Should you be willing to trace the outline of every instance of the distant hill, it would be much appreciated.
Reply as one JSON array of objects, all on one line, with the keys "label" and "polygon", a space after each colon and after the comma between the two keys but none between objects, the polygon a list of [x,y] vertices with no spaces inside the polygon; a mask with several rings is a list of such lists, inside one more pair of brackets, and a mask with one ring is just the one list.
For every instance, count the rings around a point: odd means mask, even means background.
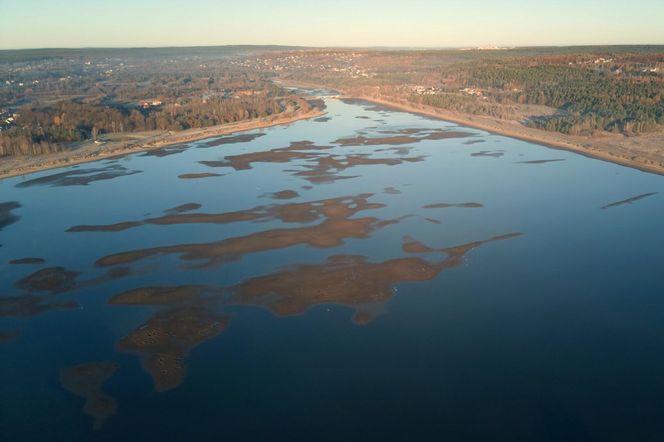
[{"label": "distant hill", "polygon": [[204,58],[230,56],[304,49],[304,47],[268,45],[230,45],[226,46],[173,47],[149,48],[57,48],[10,50],[0,50],[0,63],[11,62],[24,62],[58,58],[137,58],[141,59],[167,57],[191,57],[195,56]]}]

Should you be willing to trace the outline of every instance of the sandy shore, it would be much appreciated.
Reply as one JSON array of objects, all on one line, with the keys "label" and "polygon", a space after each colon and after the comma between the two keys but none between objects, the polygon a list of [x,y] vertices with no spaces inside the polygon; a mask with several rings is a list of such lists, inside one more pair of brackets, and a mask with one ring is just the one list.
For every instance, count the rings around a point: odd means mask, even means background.
[{"label": "sandy shore", "polygon": [[0,160],[0,179],[22,175],[43,170],[74,165],[84,163],[146,151],[159,149],[171,145],[195,141],[202,139],[292,123],[301,120],[314,118],[326,114],[322,109],[314,108],[307,112],[297,112],[221,125],[207,128],[191,129],[178,132],[164,132],[145,134],[125,134],[122,140],[104,142],[101,146],[91,141],[85,142],[78,149],[35,157],[11,157]]},{"label": "sandy shore", "polygon": [[644,171],[664,175],[664,134],[660,133],[628,137],[621,135],[608,134],[600,137],[586,137],[565,135],[557,132],[550,132],[527,127],[514,120],[502,120],[486,116],[471,115],[413,103],[380,97],[348,94],[343,96],[343,98],[364,100],[396,109],[452,122],[498,134],[558,149],[567,150],[590,157],[638,169]]},{"label": "sandy shore", "polygon": [[[617,134],[608,134],[596,137],[575,136],[529,128],[513,120],[503,120],[487,116],[465,114],[387,97],[346,94],[341,90],[342,98],[365,100],[395,109],[440,119],[553,148],[567,150],[590,157],[657,174],[664,175],[664,133],[648,134],[630,137]],[[307,112],[250,120],[207,128],[186,130],[181,132],[167,132],[147,134],[126,134],[123,140],[106,142],[100,146],[88,141],[75,150],[36,157],[14,157],[0,160],[0,179],[48,169],[78,164],[145,151],[154,150],[171,145],[189,142],[212,137],[291,123],[300,120],[314,118],[326,113],[315,108]],[[323,86],[309,83],[285,81],[284,85],[325,88]]]}]

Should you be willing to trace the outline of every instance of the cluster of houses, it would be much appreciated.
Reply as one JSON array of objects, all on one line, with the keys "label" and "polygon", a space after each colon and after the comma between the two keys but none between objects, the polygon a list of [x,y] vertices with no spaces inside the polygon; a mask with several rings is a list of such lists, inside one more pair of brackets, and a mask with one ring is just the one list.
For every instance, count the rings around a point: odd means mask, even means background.
[{"label": "cluster of houses", "polygon": [[377,74],[357,65],[354,60],[364,55],[360,53],[330,52],[320,52],[320,53],[301,55],[303,54],[291,54],[274,58],[270,57],[250,59],[241,59],[232,61],[231,64],[247,68],[258,69],[265,69],[277,72],[299,69],[312,69],[320,71],[329,71],[345,75],[354,79],[375,77]]},{"label": "cluster of houses", "polygon": [[419,95],[434,95],[440,92],[441,90],[437,88],[433,87],[428,87],[420,85],[417,85],[412,88],[413,92]]},{"label": "cluster of houses", "polygon": [[0,109],[0,132],[9,128],[15,125],[16,120],[19,116],[19,114],[11,112],[6,110]]},{"label": "cluster of houses", "polygon": [[467,87],[459,91],[467,95],[479,97],[482,97],[484,94],[482,90],[477,88],[469,88]]},{"label": "cluster of houses", "polygon": [[[16,86],[23,87],[27,85],[23,82],[18,82],[18,83],[14,80],[5,80],[4,84],[7,86]],[[40,83],[40,81],[39,80],[35,80],[33,81],[26,83],[36,85]]]},{"label": "cluster of houses", "polygon": [[575,63],[571,62],[567,63],[570,65],[577,64],[577,65],[602,64],[612,63],[615,60],[612,58],[605,59],[604,57],[602,57],[592,60],[578,61]]},{"label": "cluster of houses", "polygon": [[152,101],[143,101],[139,103],[139,107],[143,108],[144,109],[148,109],[161,106],[163,104],[162,101],[158,100],[154,100]]}]

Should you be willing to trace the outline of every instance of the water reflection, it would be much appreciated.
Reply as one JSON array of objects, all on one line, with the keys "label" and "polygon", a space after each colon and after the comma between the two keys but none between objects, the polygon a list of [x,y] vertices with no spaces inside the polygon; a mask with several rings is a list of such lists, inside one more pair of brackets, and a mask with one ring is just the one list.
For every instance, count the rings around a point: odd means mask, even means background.
[{"label": "water reflection", "polygon": [[11,202],[6,202],[0,203],[0,230],[18,221],[19,217],[11,212],[21,207],[21,205],[17,202],[13,201]]},{"label": "water reflection", "polygon": [[96,181],[109,180],[116,178],[137,174],[142,172],[137,170],[130,170],[120,165],[114,164],[103,168],[94,168],[74,169],[63,172],[48,175],[32,179],[18,183],[15,187],[48,186],[84,186]]}]

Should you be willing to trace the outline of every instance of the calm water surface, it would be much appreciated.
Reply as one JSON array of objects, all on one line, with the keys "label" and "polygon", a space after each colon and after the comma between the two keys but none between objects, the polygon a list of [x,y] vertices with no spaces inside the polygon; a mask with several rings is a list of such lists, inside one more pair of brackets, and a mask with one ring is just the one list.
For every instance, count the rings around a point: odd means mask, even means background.
[{"label": "calm water surface", "polygon": [[664,440],[664,177],[375,105],[327,99],[327,116],[318,119],[4,180],[0,184],[0,439],[10,441],[67,440],[422,440],[479,441]]}]

